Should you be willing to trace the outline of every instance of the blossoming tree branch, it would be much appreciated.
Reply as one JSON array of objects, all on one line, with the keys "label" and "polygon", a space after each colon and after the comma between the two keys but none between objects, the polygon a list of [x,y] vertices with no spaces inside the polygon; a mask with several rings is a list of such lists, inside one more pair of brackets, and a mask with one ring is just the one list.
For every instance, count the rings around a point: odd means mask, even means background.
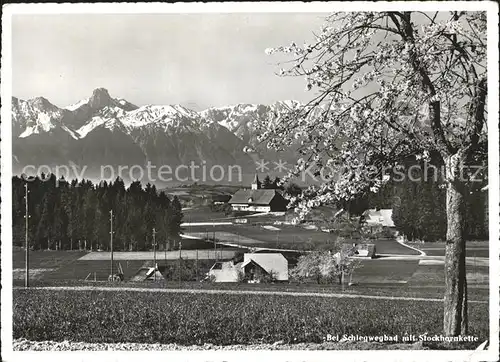
[{"label": "blossoming tree branch", "polygon": [[293,178],[306,168],[323,176],[320,185],[310,187],[290,202],[301,218],[314,207],[342,200],[348,200],[369,190],[377,190],[384,181],[378,170],[397,165],[410,156],[437,159],[445,168],[443,185],[446,189],[447,226],[445,264],[444,333],[451,336],[467,334],[467,289],[465,265],[465,236],[463,230],[463,206],[467,183],[467,168],[472,164],[485,164],[487,159],[487,136],[486,113],[487,89],[486,46],[486,12],[425,13],[421,12],[355,12],[330,14],[312,44],[282,46],[265,51],[287,60],[280,62],[280,76],[299,76],[305,79],[306,89],[314,93],[308,103],[259,125],[260,139],[270,147],[279,150],[298,143],[302,157],[283,181]]}]

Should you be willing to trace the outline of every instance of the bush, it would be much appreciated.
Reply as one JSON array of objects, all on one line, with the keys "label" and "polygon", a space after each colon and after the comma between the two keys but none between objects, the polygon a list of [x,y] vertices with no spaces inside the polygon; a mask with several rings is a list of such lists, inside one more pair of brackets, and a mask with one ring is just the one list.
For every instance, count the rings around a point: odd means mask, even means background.
[{"label": "bush", "polygon": [[212,274],[207,274],[206,279],[204,279],[210,283],[215,283],[216,281],[216,276]]},{"label": "bush", "polygon": [[232,206],[226,203],[222,204],[215,204],[211,203],[209,207],[210,207],[211,211],[216,212],[222,212],[226,215],[230,215],[232,211]]},{"label": "bush", "polygon": [[165,280],[170,281],[179,281],[179,275],[181,281],[191,281],[202,280],[214,263],[214,260],[198,260],[198,266],[195,260],[185,259],[179,259],[181,260],[169,261],[162,269]]},{"label": "bush", "polygon": [[342,284],[343,280],[342,277],[349,277],[355,270],[361,266],[359,260],[351,258],[353,252],[351,247],[347,250],[338,246],[338,251],[334,253],[330,251],[316,251],[303,255],[298,260],[298,264],[291,270],[292,279],[299,282],[310,280],[314,280],[319,284],[324,284],[337,283]]},{"label": "bush", "polygon": [[277,279],[278,273],[273,270],[272,270],[268,273],[264,273],[260,274],[257,278],[258,279],[260,283],[273,283],[278,280]]},{"label": "bush", "polygon": [[246,281],[246,277],[244,272],[240,269],[238,270],[237,271],[237,282],[240,283],[241,283]]}]

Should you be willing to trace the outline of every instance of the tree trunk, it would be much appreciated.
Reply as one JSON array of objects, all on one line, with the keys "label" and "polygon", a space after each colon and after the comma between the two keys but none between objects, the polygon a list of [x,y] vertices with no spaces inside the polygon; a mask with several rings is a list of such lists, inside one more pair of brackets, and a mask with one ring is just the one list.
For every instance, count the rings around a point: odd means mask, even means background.
[{"label": "tree trunk", "polygon": [[463,181],[459,180],[459,172],[455,172],[461,168],[459,163],[460,159],[457,154],[446,159],[446,168],[448,183],[446,196],[447,228],[445,255],[445,282],[444,305],[444,335],[450,336],[466,335],[468,327],[467,308],[467,288],[466,284],[465,243],[463,228],[464,222],[464,189]]}]

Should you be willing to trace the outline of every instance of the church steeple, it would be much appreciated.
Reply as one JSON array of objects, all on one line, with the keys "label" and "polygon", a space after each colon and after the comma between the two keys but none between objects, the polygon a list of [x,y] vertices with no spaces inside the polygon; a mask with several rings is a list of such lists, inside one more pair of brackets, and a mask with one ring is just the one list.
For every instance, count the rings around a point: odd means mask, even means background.
[{"label": "church steeple", "polygon": [[258,178],[258,176],[259,175],[255,174],[254,180],[252,184],[251,183],[251,188],[252,190],[256,190],[261,188],[261,183]]}]

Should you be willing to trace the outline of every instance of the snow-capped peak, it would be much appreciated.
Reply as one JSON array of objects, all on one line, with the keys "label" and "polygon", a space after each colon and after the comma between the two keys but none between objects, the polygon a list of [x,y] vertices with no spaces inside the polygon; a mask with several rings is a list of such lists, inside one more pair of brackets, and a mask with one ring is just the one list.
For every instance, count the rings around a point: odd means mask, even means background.
[{"label": "snow-capped peak", "polygon": [[19,137],[24,138],[34,134],[45,132],[48,132],[57,126],[61,121],[63,117],[63,111],[56,106],[52,104],[46,99],[42,97],[37,97],[27,101],[20,99],[14,98],[12,106],[12,119],[19,133]]},{"label": "snow-capped peak", "polygon": [[284,101],[279,101],[274,104],[278,105],[279,104],[291,109],[295,109],[299,107],[300,107],[301,103],[295,100],[282,100]]},{"label": "snow-capped peak", "polygon": [[108,90],[104,88],[98,88],[93,90],[93,92],[89,100],[89,106],[93,109],[100,109],[104,107],[108,106],[112,104],[113,100],[109,94]]},{"label": "snow-capped peak", "polygon": [[199,119],[200,117],[198,113],[178,105],[147,105],[127,113],[124,118],[121,119],[122,123],[128,128],[137,128],[148,125],[156,125],[165,127],[179,125],[183,122],[190,122],[188,121]]},{"label": "snow-capped peak", "polygon": [[65,109],[71,111],[75,111],[85,105],[89,108],[94,111],[98,111],[106,107],[118,107],[124,109],[125,111],[129,111],[139,108],[133,104],[122,98],[112,98],[109,94],[108,90],[104,88],[97,88],[93,90],[93,91],[91,96],[71,105],[65,107]]},{"label": "snow-capped peak", "polygon": [[94,117],[87,123],[76,131],[80,138],[84,138],[89,133],[96,128],[100,126],[105,125],[106,128],[113,129],[115,128],[115,124],[113,123],[118,122],[113,119],[109,119],[98,116],[97,116],[95,117]]},{"label": "snow-capped peak", "polygon": [[71,105],[65,107],[65,109],[72,111],[74,111],[82,106],[89,103],[89,98],[85,98],[78,102]]},{"label": "snow-capped peak", "polygon": [[269,115],[276,116],[290,109],[296,109],[300,106],[299,102],[292,100],[279,101],[269,105],[244,103],[221,107],[214,107],[198,112],[180,105],[149,105],[138,107],[122,98],[112,98],[106,88],[98,88],[93,91],[91,96],[71,105],[61,109],[53,105],[47,99],[40,97],[27,102],[13,97],[13,124],[16,124],[16,130],[18,137],[24,138],[39,133],[48,132],[52,129],[57,127],[65,131],[74,139],[82,139],[97,128],[103,127],[112,131],[118,129],[128,134],[132,134],[136,130],[146,127],[151,131],[168,132],[172,131],[205,132],[208,127],[222,126],[246,142],[255,138],[255,124],[261,121],[267,122]]}]

